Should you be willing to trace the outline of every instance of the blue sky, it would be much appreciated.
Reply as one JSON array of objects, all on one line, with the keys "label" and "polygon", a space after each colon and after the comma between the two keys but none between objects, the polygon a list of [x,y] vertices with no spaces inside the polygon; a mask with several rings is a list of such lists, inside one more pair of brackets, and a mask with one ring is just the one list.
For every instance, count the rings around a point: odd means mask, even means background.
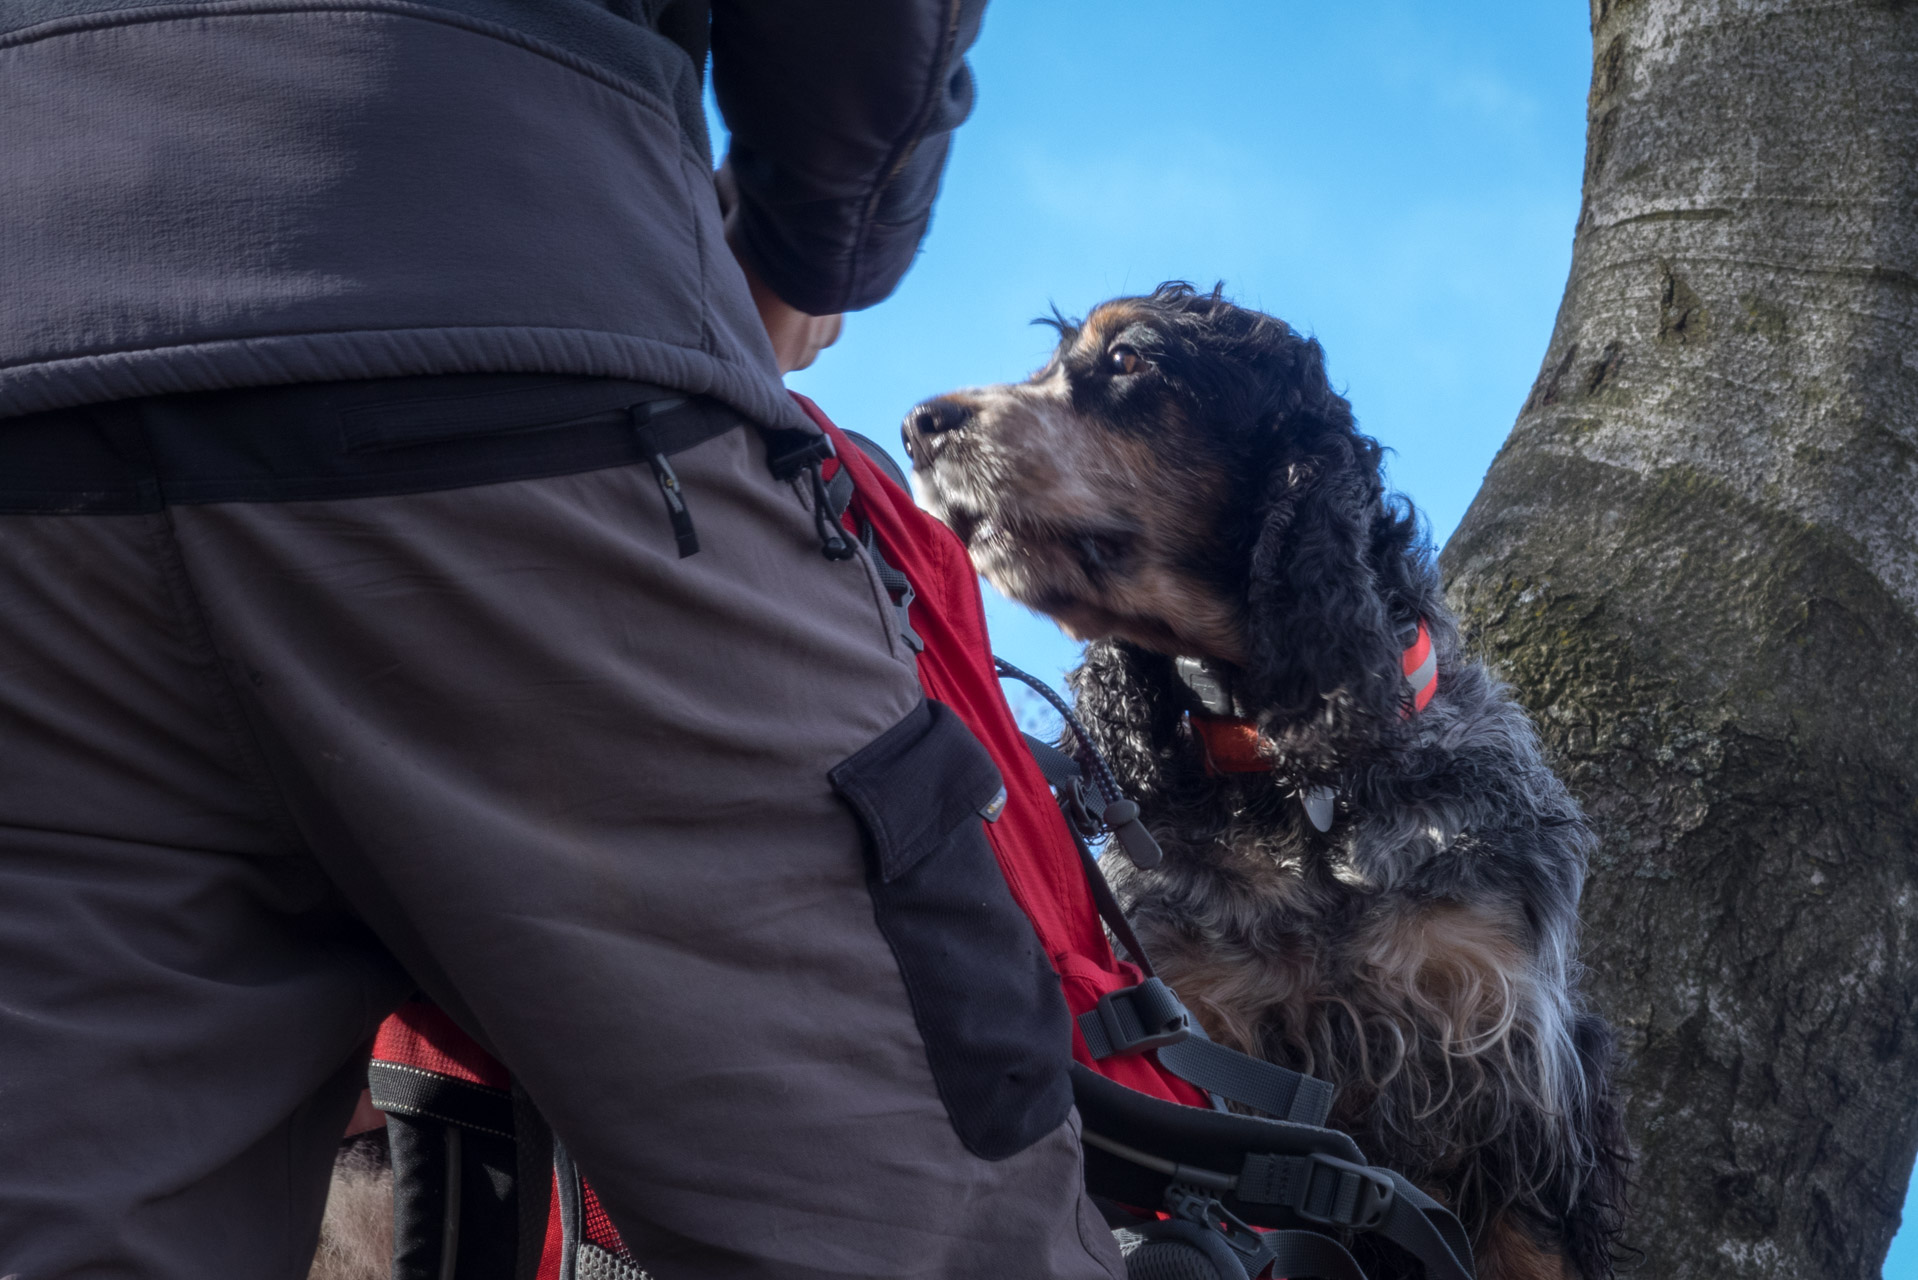
[{"label": "blue sky", "polygon": [[[1439,546],[1458,524],[1538,371],[1565,280],[1579,198],[1590,53],[1587,6],[1577,0],[1448,0],[1446,4],[1353,0],[1330,6],[1271,0],[1190,2],[997,0],[970,59],[978,86],[976,114],[958,133],[931,232],[913,271],[892,299],[850,318],[841,344],[788,382],[816,399],[836,421],[895,449],[901,415],[922,397],[969,384],[1018,379],[1042,362],[1051,334],[1027,323],[1055,303],[1070,315],[1169,278],[1225,282],[1230,295],[1317,335],[1364,428],[1392,449],[1391,480],[1420,507]],[[1077,653],[1053,625],[987,593],[996,649],[1012,661],[1055,681]],[[1918,1241],[1908,1233],[1894,1245],[1885,1280],[1918,1280]]]}]

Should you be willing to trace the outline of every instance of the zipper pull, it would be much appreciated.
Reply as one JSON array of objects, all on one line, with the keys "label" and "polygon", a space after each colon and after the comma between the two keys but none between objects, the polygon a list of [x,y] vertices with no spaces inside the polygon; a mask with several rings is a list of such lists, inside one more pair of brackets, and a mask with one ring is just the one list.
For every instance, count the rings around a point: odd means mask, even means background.
[{"label": "zipper pull", "polygon": [[665,499],[668,514],[674,534],[680,559],[698,553],[700,546],[693,522],[682,495],[680,483],[665,454],[654,454],[649,461]]},{"label": "zipper pull", "polygon": [[823,556],[830,561],[840,561],[852,558],[856,553],[856,548],[833,506],[822,472],[822,459],[815,457],[806,462],[806,469],[810,477],[814,506],[815,531],[820,538]]},{"label": "zipper pull", "polygon": [[657,441],[645,424],[657,410],[656,402],[636,405],[628,409],[629,418],[641,447],[647,452],[649,464],[662,493],[680,558],[686,558],[700,551],[699,540],[688,508],[685,502],[680,482],[665,453],[659,450]]}]

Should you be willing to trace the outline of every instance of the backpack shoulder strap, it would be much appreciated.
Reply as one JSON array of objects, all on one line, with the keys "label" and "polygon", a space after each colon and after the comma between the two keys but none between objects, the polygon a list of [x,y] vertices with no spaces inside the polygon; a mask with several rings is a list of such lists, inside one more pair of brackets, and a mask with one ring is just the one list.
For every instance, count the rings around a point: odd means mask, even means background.
[{"label": "backpack shoulder strap", "polygon": [[378,1034],[367,1073],[374,1106],[384,1113],[393,1178],[395,1280],[536,1280],[543,1256],[552,1184],[551,1132],[499,1063],[434,1004],[415,998],[386,1020]]},{"label": "backpack shoulder strap", "polygon": [[1250,1056],[1211,1041],[1171,989],[1159,979],[1087,843],[1085,827],[1091,820],[1083,796],[1081,768],[1076,760],[1029,734],[1027,745],[1055,792],[1079,852],[1081,864],[1100,916],[1146,978],[1141,983],[1104,994],[1094,1008],[1078,1016],[1080,1030],[1095,1062],[1124,1054],[1153,1053],[1163,1067],[1209,1094],[1219,1110],[1229,1101],[1289,1122],[1320,1126],[1329,1114],[1336,1092],[1329,1082]]}]

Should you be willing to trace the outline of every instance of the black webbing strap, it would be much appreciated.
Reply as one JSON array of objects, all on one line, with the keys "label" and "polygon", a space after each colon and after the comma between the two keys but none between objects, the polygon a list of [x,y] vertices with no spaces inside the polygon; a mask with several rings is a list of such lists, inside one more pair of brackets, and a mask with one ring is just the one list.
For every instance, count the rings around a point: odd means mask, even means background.
[{"label": "black webbing strap", "polygon": [[869,525],[861,541],[872,556],[879,578],[898,608],[902,609],[916,597],[910,582],[903,573],[887,562],[878,547]]},{"label": "black webbing strap", "polygon": [[511,1096],[516,1148],[516,1210],[518,1225],[513,1280],[536,1280],[543,1260],[554,1181],[554,1135],[522,1087],[515,1080]]},{"label": "black webbing strap", "polygon": [[1331,1083],[1272,1063],[1253,1058],[1196,1034],[1156,1050],[1159,1062],[1175,1074],[1198,1087],[1281,1120],[1323,1127],[1336,1093]]},{"label": "black webbing strap", "polygon": [[[1283,1162],[1295,1168],[1302,1194],[1296,1204],[1279,1200],[1300,1217],[1332,1229],[1376,1233],[1413,1256],[1422,1267],[1424,1280],[1476,1280],[1470,1246],[1457,1218],[1393,1171],[1358,1165],[1321,1155],[1301,1157],[1247,1155],[1248,1171],[1256,1161]],[[1266,1273],[1292,1280],[1367,1280],[1362,1269],[1336,1239],[1311,1228],[1262,1232],[1259,1239],[1270,1259]],[[1234,1196],[1243,1203],[1257,1203],[1261,1185],[1250,1185],[1243,1174]]]},{"label": "black webbing strap", "polygon": [[[868,552],[881,583],[892,602],[903,639],[915,654],[924,651],[924,642],[910,624],[909,607],[917,597],[909,579],[886,560],[869,523],[860,538],[861,544]],[[855,493],[855,484],[848,469],[842,465],[826,484],[825,491],[835,518],[842,518]],[[844,432],[867,457],[903,485],[904,481],[895,463],[869,440],[855,433]]]},{"label": "black webbing strap", "polygon": [[[1155,1051],[1162,1066],[1206,1092],[1283,1120],[1321,1127],[1329,1113],[1336,1090],[1327,1082],[1241,1053],[1208,1040],[1172,991],[1159,980],[1103,873],[1068,812],[1067,825],[1079,850],[1084,873],[1098,913],[1147,980],[1135,986],[1106,994],[1095,1008],[1078,1017],[1080,1029],[1095,1060],[1123,1053]],[[1079,785],[1082,774],[1077,762],[1028,733],[1027,745],[1046,780],[1058,793],[1065,809],[1069,790]]]},{"label": "black webbing strap", "polygon": [[1180,1043],[1193,1033],[1190,1015],[1174,993],[1154,976],[1135,986],[1105,994],[1094,1008],[1077,1019],[1092,1056],[1096,1061],[1119,1054],[1140,1052]]},{"label": "black webbing strap", "polygon": [[406,1065],[375,1059],[369,1065],[368,1076],[373,1105],[380,1111],[435,1120],[511,1139],[516,1135],[513,1099],[509,1092]]},{"label": "black webbing strap", "polygon": [[[872,527],[869,523],[861,536],[861,545],[867,550],[881,584],[892,603],[903,638],[915,654],[924,651],[924,641],[911,626],[909,608],[917,597],[909,578],[886,560],[878,544]],[[835,475],[835,480],[847,474],[843,470]]]},{"label": "black webbing strap", "polygon": [[1130,959],[1148,979],[1156,976],[1149,957],[1139,942],[1087,842],[1078,817],[1072,810],[1076,804],[1084,813],[1083,773],[1077,761],[1031,734],[1022,734],[1032,756],[1046,781],[1054,790],[1081,859],[1081,866],[1099,914]]},{"label": "black webbing strap", "polygon": [[[1269,1204],[1283,1207],[1306,1221],[1334,1229],[1376,1233],[1412,1255],[1422,1266],[1425,1280],[1475,1280],[1470,1243],[1458,1218],[1392,1170],[1352,1163],[1321,1154],[1299,1156],[1253,1153],[1247,1155],[1234,1195],[1242,1204]],[[1271,1272],[1294,1280],[1306,1276],[1341,1277],[1346,1273],[1303,1269],[1304,1263],[1281,1257]],[[1307,1231],[1267,1233],[1268,1245],[1281,1235],[1298,1236],[1310,1263],[1320,1258],[1308,1240],[1329,1238]],[[1336,1259],[1327,1258],[1322,1265],[1338,1266]]]},{"label": "black webbing strap", "polygon": [[[886,560],[878,545],[872,529],[868,524],[860,540],[871,558],[877,574],[892,603],[902,638],[910,649],[916,654],[924,651],[924,641],[911,625],[909,608],[917,596],[908,578]],[[835,479],[846,474],[843,470],[836,474]]]},{"label": "black webbing strap", "polygon": [[[1259,1237],[1272,1245],[1272,1258],[1247,1274],[1363,1280],[1345,1256],[1312,1242],[1311,1237],[1365,1233],[1390,1242],[1418,1261],[1424,1280],[1473,1280],[1473,1261],[1465,1231],[1453,1215],[1394,1171],[1370,1165],[1350,1137],[1336,1130],[1202,1111],[1131,1090],[1076,1063],[1071,1070],[1075,1099],[1083,1117],[1089,1187],[1097,1194],[1144,1208],[1156,1193],[1166,1214],[1220,1233],[1249,1263],[1248,1236],[1252,1224],[1277,1229]],[[1151,1240],[1156,1228],[1148,1223],[1141,1231]]]},{"label": "black webbing strap", "polygon": [[1234,1195],[1247,1204],[1270,1204],[1285,1208],[1308,1221],[1347,1229],[1374,1230],[1385,1223],[1398,1193],[1388,1172],[1316,1152],[1299,1156],[1254,1152],[1245,1156]]},{"label": "black webbing strap", "polygon": [[1318,1127],[1323,1126],[1335,1094],[1330,1083],[1250,1056],[1210,1041],[1173,992],[1154,976],[1135,986],[1105,994],[1094,1008],[1079,1016],[1078,1023],[1094,1061],[1125,1053],[1155,1052],[1160,1064],[1182,1079],[1214,1095],[1281,1120]]},{"label": "black webbing strap", "polygon": [[842,467],[836,471],[833,477],[825,486],[834,514],[843,517],[855,492],[855,485],[849,471]]},{"label": "black webbing strap", "polygon": [[1291,1280],[1368,1280],[1363,1271],[1349,1252],[1333,1237],[1306,1230],[1286,1230],[1262,1233],[1261,1240],[1271,1258],[1266,1274]]},{"label": "black webbing strap", "polygon": [[1101,917],[1131,961],[1150,980],[1157,978],[1149,957],[1135,935],[1107,880],[1099,868],[1086,842],[1068,818],[1067,824],[1080,855],[1082,870],[1086,877],[1096,907]]},{"label": "black webbing strap", "polygon": [[558,1280],[578,1280],[579,1245],[584,1241],[584,1198],[580,1173],[569,1152],[556,1136],[553,1142],[554,1172],[554,1198],[558,1212],[561,1239]]},{"label": "black webbing strap", "polygon": [[1063,790],[1067,785],[1082,781],[1083,771],[1073,758],[1032,734],[1022,734],[1033,758],[1046,782],[1056,790]]},{"label": "black webbing strap", "polygon": [[1457,1217],[1396,1172],[1381,1170],[1391,1178],[1397,1192],[1379,1233],[1418,1259],[1424,1269],[1425,1280],[1475,1280],[1475,1265],[1468,1236]]},{"label": "black webbing strap", "polygon": [[[1370,1232],[1391,1242],[1418,1260],[1425,1280],[1474,1280],[1472,1253],[1463,1228],[1456,1217],[1393,1171],[1341,1159],[1319,1152],[1295,1155],[1256,1150],[1246,1153],[1239,1178],[1131,1148],[1087,1129],[1087,1144],[1171,1176],[1162,1207],[1174,1217],[1223,1234],[1243,1256],[1250,1274],[1283,1276],[1290,1280],[1367,1280],[1362,1270],[1329,1232]],[[1243,1211],[1276,1206],[1290,1216],[1277,1219],[1286,1229],[1251,1234],[1245,1221],[1225,1207],[1223,1195]],[[1257,1258],[1246,1250],[1251,1238],[1263,1246]],[[1288,1225],[1297,1219],[1312,1225],[1301,1229]],[[1252,1214],[1257,1221],[1274,1221],[1269,1214]],[[1154,1226],[1142,1228],[1149,1241],[1155,1236]]]}]

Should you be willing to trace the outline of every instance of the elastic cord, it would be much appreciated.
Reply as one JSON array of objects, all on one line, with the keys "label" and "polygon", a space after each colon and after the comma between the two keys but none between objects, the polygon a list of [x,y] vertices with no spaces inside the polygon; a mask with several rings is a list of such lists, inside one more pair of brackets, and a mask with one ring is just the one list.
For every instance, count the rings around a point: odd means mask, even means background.
[{"label": "elastic cord", "polygon": [[995,655],[993,660],[997,672],[1002,676],[1019,680],[1041,695],[1062,717],[1083,749],[1093,769],[1094,781],[1109,805],[1124,798],[1124,794],[1111,770],[1093,743],[1087,730],[1064,699],[1043,681]]}]

